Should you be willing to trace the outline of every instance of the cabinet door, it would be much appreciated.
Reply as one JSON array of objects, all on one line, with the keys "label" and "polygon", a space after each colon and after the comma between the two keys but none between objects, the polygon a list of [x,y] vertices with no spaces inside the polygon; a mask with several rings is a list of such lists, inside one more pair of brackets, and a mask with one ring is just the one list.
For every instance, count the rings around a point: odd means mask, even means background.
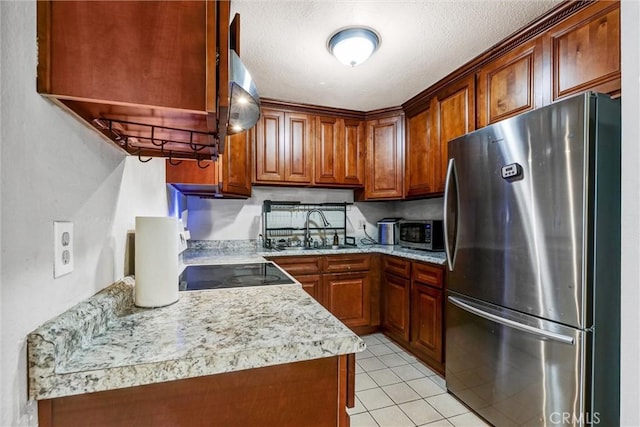
[{"label": "cabinet door", "polygon": [[364,131],[364,126],[363,122],[355,120],[349,120],[345,119],[343,122],[342,133],[343,159],[344,171],[343,180],[344,184],[355,186],[360,186],[364,185],[364,154],[365,150]]},{"label": "cabinet door", "polygon": [[[140,1],[112,2],[108,1],[72,2],[38,2],[39,48],[38,91],[70,99],[80,99],[95,102],[115,101],[119,103],[163,107],[194,111],[207,111],[215,113],[216,85],[216,14],[214,2],[154,2]],[[209,56],[214,58],[213,64],[206,61]]]},{"label": "cabinet door", "polygon": [[321,275],[299,275],[295,277],[301,284],[304,291],[305,291],[315,299],[319,301],[320,299]]},{"label": "cabinet door", "polygon": [[344,147],[340,139],[342,131],[342,121],[334,117],[316,117],[315,124],[315,182],[323,184],[342,184],[344,175],[344,166],[343,157]]},{"label": "cabinet door", "polygon": [[407,119],[408,127],[407,131],[406,148],[405,187],[405,197],[412,197],[424,195],[436,192],[437,186],[436,179],[436,175],[439,170],[439,160],[440,156],[439,145],[433,138],[432,132],[433,126],[433,118],[432,111],[430,108]]},{"label": "cabinet door", "polygon": [[259,120],[256,127],[255,171],[255,182],[281,182],[285,180],[285,121],[284,112],[275,110],[263,109]]},{"label": "cabinet door", "polygon": [[284,147],[285,158],[284,171],[284,181],[292,183],[311,183],[313,179],[313,168],[314,162],[313,157],[313,117],[305,114],[293,113],[286,112],[285,115],[285,127],[284,134],[285,138]]},{"label": "cabinet door", "polygon": [[478,127],[483,127],[488,125],[543,105],[542,62],[542,40],[537,38],[522,45],[505,55],[482,67],[477,74],[477,121]]},{"label": "cabinet door", "polygon": [[382,324],[384,329],[398,339],[409,343],[409,331],[410,285],[410,281],[392,274],[385,273],[382,288],[383,298],[382,305],[383,309],[382,320]]},{"label": "cabinet door", "polygon": [[218,160],[221,164],[219,176],[219,182],[222,186],[222,190],[223,194],[235,195],[248,197],[251,196],[251,149],[253,145],[254,129],[228,136],[225,141],[224,152]]},{"label": "cabinet door", "polygon": [[443,362],[443,291],[427,286],[413,280],[411,294],[411,345],[418,352],[439,363]]},{"label": "cabinet door", "polygon": [[367,163],[365,185],[365,199],[397,199],[403,196],[404,155],[403,138],[403,115],[393,117],[368,121],[366,130],[367,146],[366,157]]},{"label": "cabinet door", "polygon": [[370,280],[368,271],[359,273],[327,274],[323,275],[323,295],[321,299],[325,307],[348,327],[369,326],[371,321],[371,303]]},{"label": "cabinet door", "polygon": [[436,192],[443,192],[448,161],[448,142],[475,129],[475,79],[473,75],[453,83],[437,94],[432,103],[437,124],[435,137],[439,147],[440,159],[436,183]]},{"label": "cabinet door", "polygon": [[594,3],[556,26],[546,34],[547,59],[550,63],[552,86],[552,101],[587,90],[591,90],[616,95],[620,94],[621,86],[620,17],[620,2],[594,2]]}]

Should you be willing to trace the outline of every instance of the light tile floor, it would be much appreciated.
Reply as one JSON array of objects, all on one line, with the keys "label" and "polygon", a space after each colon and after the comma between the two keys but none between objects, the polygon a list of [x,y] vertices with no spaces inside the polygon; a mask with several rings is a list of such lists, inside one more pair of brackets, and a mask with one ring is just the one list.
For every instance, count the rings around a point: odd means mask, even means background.
[{"label": "light tile floor", "polygon": [[356,406],[348,410],[352,427],[366,427],[441,426],[488,426],[451,395],[447,393],[444,379],[381,333],[362,336],[367,345],[367,350],[356,355]]}]

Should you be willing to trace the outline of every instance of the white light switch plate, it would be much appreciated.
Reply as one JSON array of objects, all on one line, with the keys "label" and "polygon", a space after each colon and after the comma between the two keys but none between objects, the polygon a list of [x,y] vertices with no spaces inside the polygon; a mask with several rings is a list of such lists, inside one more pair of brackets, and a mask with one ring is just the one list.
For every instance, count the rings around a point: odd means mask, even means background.
[{"label": "white light switch plate", "polygon": [[71,273],[74,267],[73,234],[73,222],[54,221],[54,278],[56,278]]}]

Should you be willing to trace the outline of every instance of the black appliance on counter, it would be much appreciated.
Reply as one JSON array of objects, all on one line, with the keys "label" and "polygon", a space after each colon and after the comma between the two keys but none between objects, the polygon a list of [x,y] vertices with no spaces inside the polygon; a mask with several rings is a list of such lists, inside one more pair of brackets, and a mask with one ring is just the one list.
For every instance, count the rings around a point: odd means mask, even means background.
[{"label": "black appliance on counter", "polygon": [[435,251],[444,251],[444,245],[443,220],[400,220],[399,224],[400,232],[399,242],[400,246],[408,248]]},{"label": "black appliance on counter", "polygon": [[258,262],[260,263],[240,264],[208,265],[188,265],[179,277],[179,290],[184,291],[228,288],[262,286],[288,284],[295,284],[293,280],[272,262]]}]

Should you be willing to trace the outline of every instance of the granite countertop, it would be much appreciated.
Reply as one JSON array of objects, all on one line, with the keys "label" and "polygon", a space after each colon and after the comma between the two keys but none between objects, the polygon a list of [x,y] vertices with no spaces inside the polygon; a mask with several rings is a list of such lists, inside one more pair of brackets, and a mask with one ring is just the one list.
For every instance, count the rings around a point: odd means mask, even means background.
[{"label": "granite countertop", "polygon": [[399,246],[383,245],[361,245],[363,246],[345,247],[341,247],[337,249],[289,249],[279,250],[258,248],[256,254],[266,257],[289,256],[318,255],[344,254],[355,253],[378,253],[397,256],[413,260],[422,261],[442,265],[446,264],[446,256],[444,252],[435,252],[404,248]]},{"label": "granite countertop", "polygon": [[427,262],[440,265],[446,265],[446,257],[445,252],[437,252],[404,248],[398,245],[376,245],[341,246],[337,249],[326,248],[300,249],[288,249],[280,250],[258,247],[255,240],[242,240],[208,241],[197,240],[190,242],[190,248],[183,253],[182,260],[184,264],[228,263],[259,262],[265,257],[321,255],[361,253],[378,253],[397,256],[413,260]]},{"label": "granite countertop", "polygon": [[133,278],[127,277],[38,328],[28,336],[29,380],[29,398],[45,399],[208,375],[364,351],[365,343],[305,292],[299,284],[182,292],[177,303],[163,308],[144,309],[133,306]]}]

